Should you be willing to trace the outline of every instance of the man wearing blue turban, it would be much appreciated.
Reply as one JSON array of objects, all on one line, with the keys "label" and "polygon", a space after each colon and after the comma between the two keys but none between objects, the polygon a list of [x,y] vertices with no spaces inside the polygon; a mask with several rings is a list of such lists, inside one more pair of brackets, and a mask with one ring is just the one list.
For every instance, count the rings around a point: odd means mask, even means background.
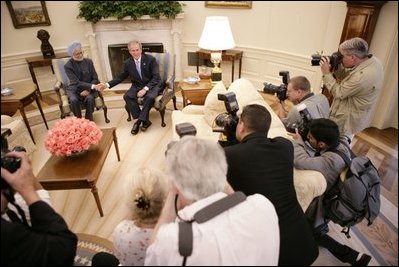
[{"label": "man wearing blue turban", "polygon": [[64,68],[69,80],[69,84],[65,87],[71,104],[71,110],[76,117],[81,118],[81,103],[83,103],[86,109],[85,118],[92,121],[93,119],[93,114],[95,106],[95,99],[98,95],[98,91],[100,88],[100,82],[94,67],[92,60],[88,58],[84,58],[80,41],[74,41],[67,47],[67,52],[71,59],[65,64]]}]

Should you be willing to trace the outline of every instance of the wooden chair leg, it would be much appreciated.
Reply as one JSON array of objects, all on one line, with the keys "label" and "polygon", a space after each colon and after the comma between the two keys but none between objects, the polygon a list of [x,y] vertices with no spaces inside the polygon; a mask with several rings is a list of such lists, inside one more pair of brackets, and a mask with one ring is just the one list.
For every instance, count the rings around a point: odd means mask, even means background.
[{"label": "wooden chair leg", "polygon": [[176,96],[173,96],[172,100],[173,100],[174,109],[177,110],[176,103]]},{"label": "wooden chair leg", "polygon": [[161,126],[163,127],[167,126],[166,125],[164,121],[165,109],[167,108],[164,108],[159,110],[161,117]]},{"label": "wooden chair leg", "polygon": [[109,123],[110,121],[107,116],[107,106],[103,105],[103,108],[105,120],[106,123]]},{"label": "wooden chair leg", "polygon": [[131,114],[127,105],[125,103],[125,109],[128,114],[128,116],[127,121],[131,121]]}]

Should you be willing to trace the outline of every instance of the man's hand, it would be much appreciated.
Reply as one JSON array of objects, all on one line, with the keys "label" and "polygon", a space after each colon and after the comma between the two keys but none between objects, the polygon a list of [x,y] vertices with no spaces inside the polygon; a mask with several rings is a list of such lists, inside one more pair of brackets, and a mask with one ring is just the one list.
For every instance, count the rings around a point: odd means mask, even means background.
[{"label": "man's hand", "polygon": [[14,173],[10,173],[7,169],[1,168],[1,175],[4,180],[17,192],[21,195],[28,205],[32,204],[40,199],[36,191],[37,184],[37,180],[33,174],[31,164],[29,159],[25,152],[12,151],[6,155],[18,158],[21,160],[21,165]]},{"label": "man's hand", "polygon": [[327,57],[322,57],[320,61],[320,65],[321,71],[323,75],[328,74],[332,71],[330,71],[331,67],[329,62],[329,58]]},{"label": "man's hand", "polygon": [[299,133],[298,128],[295,129],[295,134],[292,134],[292,138],[295,140],[301,140],[302,138],[300,134]]},{"label": "man's hand", "polygon": [[100,91],[102,91],[106,89],[106,85],[104,83],[100,83],[94,86],[95,90]]},{"label": "man's hand", "polygon": [[143,97],[145,95],[147,91],[143,88],[139,91],[138,90],[137,97]]},{"label": "man's hand", "polygon": [[84,90],[80,93],[80,96],[85,97],[89,95],[90,93],[88,91]]}]

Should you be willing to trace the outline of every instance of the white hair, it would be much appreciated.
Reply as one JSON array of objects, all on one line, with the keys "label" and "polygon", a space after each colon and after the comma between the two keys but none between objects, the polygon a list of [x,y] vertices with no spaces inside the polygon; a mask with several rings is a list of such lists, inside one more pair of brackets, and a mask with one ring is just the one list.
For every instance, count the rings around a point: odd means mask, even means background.
[{"label": "white hair", "polygon": [[174,143],[167,152],[166,157],[167,168],[177,188],[187,199],[196,201],[209,196],[213,194],[224,190],[226,183],[227,166],[226,157],[223,148],[217,142],[201,139],[188,135],[182,137],[179,141]]},{"label": "white hair", "polygon": [[359,58],[362,59],[368,56],[368,45],[366,41],[361,38],[357,37],[344,41],[341,45],[340,43],[339,49],[341,52],[345,52],[351,55],[354,55]]}]

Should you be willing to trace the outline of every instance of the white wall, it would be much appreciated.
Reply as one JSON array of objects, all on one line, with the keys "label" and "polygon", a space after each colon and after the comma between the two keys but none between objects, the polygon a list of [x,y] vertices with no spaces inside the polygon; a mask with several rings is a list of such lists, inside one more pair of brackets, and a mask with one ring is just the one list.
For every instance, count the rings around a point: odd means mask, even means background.
[{"label": "white wall", "polygon": [[[281,84],[281,79],[278,75],[279,70],[289,70],[291,76],[304,75],[310,80],[314,91],[318,91],[321,83],[321,74],[319,68],[310,66],[310,55],[317,51],[323,50],[325,54],[332,54],[338,47],[347,9],[345,1],[303,1],[299,2],[283,1],[253,1],[251,9],[206,8],[203,1],[186,2],[184,10],[182,45],[183,65],[184,75],[188,76],[196,72],[196,68],[187,66],[187,52],[195,52],[198,48],[197,44],[201,33],[206,16],[217,15],[223,15],[229,17],[237,48],[244,51],[242,71],[242,77],[249,79],[261,90],[263,82]],[[51,34],[50,41],[55,51],[64,51],[69,42],[76,40],[81,40],[84,47],[88,47],[88,40],[84,33],[84,27],[76,18],[78,14],[78,2],[60,2],[46,1],[47,7],[51,22],[51,26],[14,29],[6,4],[2,0],[1,5],[1,56],[2,84],[8,81],[31,79],[25,60],[27,56],[40,55],[40,40],[36,38],[36,34],[39,29],[45,29]],[[392,127],[397,127],[397,89],[397,37],[398,5],[396,1],[389,1],[382,8],[370,48],[371,52],[381,59],[386,71],[384,91],[376,108],[377,114],[371,125],[379,128]],[[51,85],[54,79],[48,67],[34,69],[42,91],[51,89]],[[231,82],[231,63],[222,61],[223,79],[227,85]]]}]

